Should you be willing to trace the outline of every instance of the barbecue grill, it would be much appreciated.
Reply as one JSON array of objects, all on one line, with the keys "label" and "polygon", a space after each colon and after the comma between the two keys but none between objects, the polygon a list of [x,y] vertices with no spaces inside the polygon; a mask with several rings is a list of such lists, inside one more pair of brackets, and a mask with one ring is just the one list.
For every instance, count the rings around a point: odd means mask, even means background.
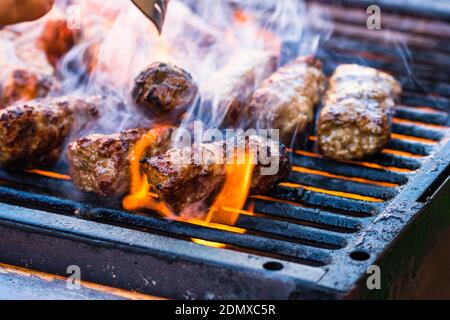
[{"label": "barbecue grill", "polygon": [[[312,299],[414,297],[409,288],[420,289],[421,276],[437,267],[427,261],[432,247],[435,257],[448,257],[448,246],[439,249],[445,241],[450,239],[449,191],[450,155],[449,129],[450,85],[448,69],[450,65],[450,11],[401,6],[397,1],[379,1],[382,13],[382,29],[370,31],[366,28],[365,1],[316,1],[307,4],[328,10],[334,24],[334,34],[321,42],[317,55],[329,76],[339,63],[356,63],[386,70],[402,82],[404,93],[393,120],[392,139],[381,154],[365,161],[337,162],[324,158],[317,153],[314,128],[304,149],[290,149],[294,168],[289,178],[268,196],[249,197],[247,210],[243,210],[234,228],[246,231],[242,232],[169,220],[144,212],[129,212],[122,210],[120,204],[81,194],[73,186],[63,166],[49,171],[10,172],[0,171],[0,262],[64,276],[69,265],[80,265],[83,280],[163,297],[186,299]],[[370,265],[380,266],[382,282],[381,290],[368,290],[365,280]],[[450,274],[430,274],[427,278],[438,277],[440,285],[429,296],[448,295]],[[399,49],[399,38],[409,49],[409,56]],[[285,58],[289,59],[290,44],[285,44]]]}]

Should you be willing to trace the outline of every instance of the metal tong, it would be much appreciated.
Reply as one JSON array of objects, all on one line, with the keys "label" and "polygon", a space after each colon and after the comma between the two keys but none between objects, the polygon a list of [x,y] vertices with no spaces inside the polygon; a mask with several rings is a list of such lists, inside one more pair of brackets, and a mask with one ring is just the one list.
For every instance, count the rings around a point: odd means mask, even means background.
[{"label": "metal tong", "polygon": [[167,10],[167,5],[168,7],[169,0],[131,0],[153,23],[157,29],[160,35],[161,34]]}]

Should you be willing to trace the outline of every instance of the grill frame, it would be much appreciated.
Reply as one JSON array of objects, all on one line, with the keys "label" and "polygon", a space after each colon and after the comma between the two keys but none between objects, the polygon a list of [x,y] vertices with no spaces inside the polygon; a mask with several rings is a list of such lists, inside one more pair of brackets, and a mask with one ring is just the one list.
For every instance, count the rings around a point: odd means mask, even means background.
[{"label": "grill frame", "polygon": [[[87,204],[79,201],[35,194],[24,187],[30,180],[30,176],[0,172],[0,179],[25,185],[19,190],[0,184],[0,261],[7,263],[65,276],[67,267],[74,264],[81,266],[84,280],[160,296],[183,299],[307,299],[316,298],[329,299],[355,297],[387,297],[390,293],[391,285],[383,286],[383,290],[374,292],[366,289],[364,280],[368,266],[375,264],[382,266],[383,272],[394,278],[405,270],[394,267],[395,262],[401,265],[414,258],[419,259],[424,255],[423,248],[440,234],[450,223],[444,211],[448,208],[450,183],[448,176],[450,153],[450,142],[440,142],[439,148],[393,139],[387,147],[397,150],[409,151],[426,156],[417,174],[384,172],[385,181],[392,180],[405,185],[395,188],[394,195],[386,195],[390,200],[377,206],[372,203],[349,201],[336,204],[332,197],[304,190],[296,191],[286,188],[278,188],[274,195],[291,200],[307,200],[317,208],[301,207],[286,213],[282,203],[261,207],[268,212],[284,219],[293,218],[312,223],[313,227],[293,225],[283,220],[277,220],[278,235],[288,231],[294,240],[292,244],[251,234],[240,235],[238,240],[229,232],[139,215],[112,208],[105,208],[97,198],[88,198]],[[403,103],[420,106],[424,101],[428,106],[447,111],[449,101],[448,90],[445,86],[430,87],[447,96],[441,100],[424,96],[404,96]],[[192,237],[253,247],[249,252],[207,247],[186,241]],[[382,165],[399,163],[407,168],[418,169],[414,158],[406,163],[397,156],[386,156],[378,159]],[[425,112],[415,119],[448,126],[450,122],[430,113]],[[244,226],[262,229],[275,226],[264,223],[264,219],[245,217]],[[336,170],[340,170],[334,162],[322,159],[308,158],[306,163],[317,169],[318,162],[323,168],[334,165]],[[30,183],[40,183],[42,188],[51,183],[66,191],[68,183],[40,178]],[[353,251],[368,251],[371,255],[367,261],[355,261],[350,257]],[[368,168],[353,168],[355,176],[381,177]],[[294,261],[267,254],[269,250],[286,252],[299,257]],[[405,242],[423,234],[414,250],[405,250]],[[394,124],[400,130],[418,135],[429,135],[414,128]],[[313,241],[338,246],[332,250],[307,244]],[[341,211],[342,215],[319,209],[325,205],[337,206],[331,211]],[[323,266],[314,266],[309,259],[331,262]],[[294,164],[305,165],[305,157],[293,157]],[[404,82],[408,89],[418,91],[417,84]],[[348,232],[330,230],[330,226],[347,229]],[[311,140],[305,149],[310,153],[314,146]],[[324,50],[322,58],[330,59],[329,52]],[[402,113],[409,113],[407,118],[411,120],[411,109],[405,109]],[[284,266],[282,270],[274,270],[278,262]],[[339,55],[334,58],[345,61],[346,55]],[[322,233],[319,227],[322,224],[328,226]],[[330,63],[325,69],[329,73],[333,69]],[[441,137],[445,141],[449,138],[448,134]],[[377,187],[368,192],[377,193]],[[257,202],[254,211],[259,212]],[[304,183],[313,181],[305,178]],[[350,214],[353,209],[358,215]]]}]

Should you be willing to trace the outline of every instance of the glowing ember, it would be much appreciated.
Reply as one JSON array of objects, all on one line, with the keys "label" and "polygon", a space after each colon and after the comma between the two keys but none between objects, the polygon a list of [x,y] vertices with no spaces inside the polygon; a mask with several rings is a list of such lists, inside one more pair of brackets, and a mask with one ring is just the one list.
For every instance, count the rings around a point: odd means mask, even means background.
[{"label": "glowing ember", "polygon": [[62,174],[48,171],[40,170],[27,170],[27,172],[55,179],[62,180],[71,180],[71,177],[67,175]]},{"label": "glowing ember", "polygon": [[383,202],[383,200],[381,199],[376,198],[367,196],[364,196],[357,194],[342,192],[319,188],[292,183],[282,183],[279,185],[294,188],[301,188],[310,191],[327,194],[330,195],[341,197],[358,200],[372,202]]},{"label": "glowing ember", "polygon": [[339,179],[358,182],[361,183],[376,185],[388,187],[394,187],[398,186],[398,184],[380,181],[376,181],[362,178],[354,177],[350,177],[341,175],[333,174],[328,172],[302,167],[293,166],[293,171],[294,171],[307,174],[312,174],[326,177]]}]

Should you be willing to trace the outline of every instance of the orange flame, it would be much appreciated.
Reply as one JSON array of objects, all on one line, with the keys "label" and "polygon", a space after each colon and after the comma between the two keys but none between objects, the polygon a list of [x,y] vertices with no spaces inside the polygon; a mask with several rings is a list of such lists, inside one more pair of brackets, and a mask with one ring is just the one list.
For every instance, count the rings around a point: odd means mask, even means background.
[{"label": "orange flame", "polygon": [[[230,164],[226,165],[226,176],[224,185],[221,191],[217,196],[206,217],[205,221],[200,222],[196,221],[189,221],[189,222],[206,226],[217,229],[231,231],[237,233],[245,233],[245,229],[233,227],[236,223],[240,215],[248,197],[251,184],[254,167],[252,154],[248,152],[245,164]],[[219,248],[223,248],[227,245],[213,242],[200,239],[192,239],[195,243]]]},{"label": "orange flame", "polygon": [[226,165],[226,177],[224,185],[221,191],[216,198],[208,213],[206,220],[207,222],[231,225],[235,224],[240,214],[240,213],[235,210],[241,210],[244,206],[248,196],[251,185],[252,177],[254,166],[253,162],[254,158],[252,154],[248,153],[246,158],[247,160],[245,164],[230,164]]},{"label": "orange flame", "polygon": [[70,176],[54,172],[47,171],[41,170],[37,170],[37,169],[35,170],[26,170],[26,172],[34,174],[51,178],[59,180],[67,180],[67,181],[71,180],[71,178]]},{"label": "orange flame", "polygon": [[[123,199],[122,204],[125,209],[131,211],[135,211],[141,209],[149,209],[157,212],[166,217],[170,217],[180,221],[208,227],[216,229],[225,230],[237,233],[245,233],[244,229],[233,227],[239,217],[246,202],[249,193],[254,166],[254,159],[251,153],[246,154],[245,160],[245,164],[227,164],[225,167],[225,181],[221,191],[217,196],[206,217],[205,220],[189,219],[182,217],[176,217],[173,213],[163,201],[158,200],[158,195],[150,191],[150,187],[146,175],[140,171],[140,161],[145,155],[146,150],[154,143],[157,138],[155,130],[151,130],[144,137],[139,140],[131,151],[130,160],[130,194]],[[226,245],[199,239],[192,239],[193,242],[204,245],[222,248]],[[247,215],[253,212],[245,211]]]},{"label": "orange flame", "polygon": [[150,187],[146,175],[141,172],[140,165],[140,161],[145,155],[146,150],[155,142],[157,138],[155,130],[151,130],[140,139],[132,150],[130,157],[130,194],[123,199],[122,204],[126,210],[132,211],[144,208],[156,211],[165,216],[169,216],[173,213],[163,202],[155,200],[158,196],[150,191]]}]

